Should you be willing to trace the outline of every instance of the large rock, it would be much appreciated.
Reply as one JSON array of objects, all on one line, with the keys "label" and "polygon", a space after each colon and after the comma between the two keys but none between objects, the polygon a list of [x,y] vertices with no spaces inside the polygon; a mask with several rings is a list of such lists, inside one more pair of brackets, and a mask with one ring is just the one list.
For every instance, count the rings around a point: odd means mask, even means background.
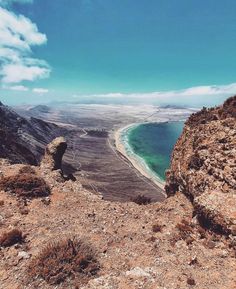
[{"label": "large rock", "polygon": [[48,144],[45,150],[45,154],[41,162],[41,168],[53,170],[61,170],[62,160],[62,158],[67,148],[67,144],[66,141],[64,137],[57,137],[57,138],[53,140],[50,144]]},{"label": "large rock", "polygon": [[167,171],[166,191],[168,196],[173,195],[178,191],[184,193],[192,201],[198,215],[204,219],[207,224],[212,224],[214,228],[218,229],[226,233],[231,233],[236,219],[235,213],[236,175],[236,170],[235,166],[236,160],[236,96],[228,99],[222,106],[209,109],[205,108],[199,112],[192,115],[186,123],[182,134],[175,146],[172,157],[170,170]]},{"label": "large rock", "polygon": [[209,192],[205,192],[200,196],[194,199],[194,206],[196,214],[199,216],[201,222],[205,222],[208,227],[212,227],[216,231],[220,233],[236,235],[236,194],[230,194],[224,193],[220,191],[213,191]]}]

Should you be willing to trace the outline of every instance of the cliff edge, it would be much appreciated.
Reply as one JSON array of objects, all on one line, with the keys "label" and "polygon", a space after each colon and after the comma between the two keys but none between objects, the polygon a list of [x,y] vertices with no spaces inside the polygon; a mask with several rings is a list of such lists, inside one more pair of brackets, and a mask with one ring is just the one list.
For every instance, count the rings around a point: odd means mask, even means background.
[{"label": "cliff edge", "polygon": [[186,123],[182,134],[175,146],[172,157],[170,170],[167,171],[167,178],[166,191],[169,196],[173,195],[177,192],[182,192],[192,201],[195,212],[202,224],[215,230],[227,234],[236,234],[236,157],[236,96],[230,98],[221,106],[209,109],[204,108],[191,116]]}]

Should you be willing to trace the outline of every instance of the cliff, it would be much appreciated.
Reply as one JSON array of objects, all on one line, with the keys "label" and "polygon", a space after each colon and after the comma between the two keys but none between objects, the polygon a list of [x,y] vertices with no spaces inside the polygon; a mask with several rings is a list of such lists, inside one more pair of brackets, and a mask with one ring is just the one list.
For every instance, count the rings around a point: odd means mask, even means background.
[{"label": "cliff", "polygon": [[199,112],[191,116],[186,123],[182,134],[175,146],[172,157],[170,170],[167,173],[167,182],[166,189],[168,196],[173,195],[178,191],[183,193],[192,201],[195,211],[203,225],[210,227],[225,234],[236,233],[236,225],[235,221],[236,211],[236,165],[235,161],[236,151],[236,96],[228,99],[222,106],[209,109],[204,108]]}]

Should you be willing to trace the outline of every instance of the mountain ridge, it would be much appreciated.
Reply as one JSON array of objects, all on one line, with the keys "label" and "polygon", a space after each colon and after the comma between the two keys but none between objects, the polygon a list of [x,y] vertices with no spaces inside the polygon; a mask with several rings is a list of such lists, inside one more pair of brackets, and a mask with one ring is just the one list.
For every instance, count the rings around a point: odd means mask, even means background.
[{"label": "mountain ridge", "polygon": [[39,163],[40,158],[43,154],[45,145],[50,142],[54,138],[66,132],[63,129],[54,124],[46,122],[40,119],[33,117],[27,119],[19,115],[13,110],[9,107],[4,105],[1,102],[0,107],[0,136],[1,140],[0,147],[0,158],[7,158],[14,163],[27,163],[35,165]]}]

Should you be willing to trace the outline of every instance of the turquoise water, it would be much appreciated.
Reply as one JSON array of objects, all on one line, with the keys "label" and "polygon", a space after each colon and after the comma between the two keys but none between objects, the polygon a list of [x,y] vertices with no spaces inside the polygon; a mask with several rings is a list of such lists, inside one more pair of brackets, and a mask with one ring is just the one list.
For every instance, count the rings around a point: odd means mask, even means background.
[{"label": "turquoise water", "polygon": [[184,122],[170,122],[168,123],[151,123],[143,124],[139,125],[134,128],[130,129],[128,133],[128,141],[134,153],[144,159],[149,168],[153,171],[163,180],[165,180],[165,171],[169,168],[171,155],[173,149],[175,144],[183,129]]}]

